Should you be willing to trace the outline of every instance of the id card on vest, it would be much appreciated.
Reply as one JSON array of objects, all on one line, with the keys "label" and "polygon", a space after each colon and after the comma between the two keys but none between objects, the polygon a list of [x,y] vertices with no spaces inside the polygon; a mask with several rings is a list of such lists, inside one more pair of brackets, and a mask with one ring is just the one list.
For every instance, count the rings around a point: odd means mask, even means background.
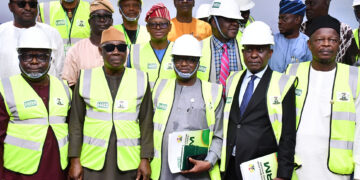
[{"label": "id card on vest", "polygon": [[271,180],[276,178],[277,172],[278,163],[277,160],[277,156],[276,152],[271,154],[267,155],[245,162],[241,163],[240,166],[241,173],[244,180]]}]

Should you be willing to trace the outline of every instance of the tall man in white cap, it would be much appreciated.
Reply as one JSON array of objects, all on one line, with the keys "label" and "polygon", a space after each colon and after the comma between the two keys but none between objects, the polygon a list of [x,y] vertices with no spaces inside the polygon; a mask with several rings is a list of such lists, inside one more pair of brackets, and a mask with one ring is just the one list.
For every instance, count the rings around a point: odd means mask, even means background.
[{"label": "tall man in white cap", "polygon": [[340,31],[341,23],[336,19],[328,15],[318,17],[313,19],[307,30],[310,36],[308,44],[313,56],[312,62],[306,62],[295,64],[291,64],[287,70],[288,74],[297,76],[299,80],[296,90],[297,127],[296,144],[296,154],[302,163],[302,167],[295,171],[299,180],[317,179],[338,180],[349,180],[352,173],[354,173],[354,179],[360,179],[360,98],[359,94],[360,90],[360,75],[359,68],[336,62],[337,53],[340,47]]},{"label": "tall man in white cap", "polygon": [[22,32],[18,39],[17,52],[18,50],[18,64],[21,74],[1,79],[0,88],[0,179],[7,179],[37,180],[42,179],[65,180],[67,177],[66,170],[68,163],[68,125],[66,121],[71,102],[71,91],[67,85],[63,81],[47,73],[50,67],[52,46],[51,41],[46,35],[46,33],[35,28],[29,28]]},{"label": "tall man in white cap", "polygon": [[18,54],[16,50],[17,44],[17,39],[19,38],[19,34],[27,29],[31,28],[35,28],[39,31],[44,32],[49,38],[53,47],[52,48],[52,54],[51,52],[52,59],[50,69],[48,73],[60,77],[62,70],[64,58],[65,58],[64,53],[63,41],[59,33],[56,29],[49,26],[45,24],[36,22],[36,18],[38,14],[38,0],[26,1],[16,1],[10,0],[8,6],[10,11],[13,15],[14,19],[11,21],[4,23],[0,25],[0,44],[3,44],[0,48],[0,64],[2,64],[0,67],[0,78],[8,77],[14,75],[19,74],[20,70],[18,67]]},{"label": "tall man in white cap", "polygon": [[[176,40],[173,47],[172,52],[176,77],[172,79],[163,79],[156,84],[153,95],[155,112],[153,121],[154,123],[154,137],[155,157],[151,163],[152,173],[151,178],[155,180],[167,180],[174,179],[181,180],[194,179],[207,180],[209,179],[216,180],[220,179],[220,174],[219,167],[217,162],[220,157],[222,141],[222,111],[223,107],[222,94],[222,88],[220,85],[201,80],[197,78],[197,73],[199,66],[199,60],[201,56],[201,49],[200,44],[195,37],[188,35],[183,35]],[[189,170],[183,171],[180,173],[171,173],[168,159],[176,154],[171,154],[168,148],[169,144],[173,143],[169,138],[169,134],[173,132],[202,130],[209,129],[209,138],[202,141],[209,142],[209,150],[205,158],[201,160],[197,160],[189,158],[189,164],[194,164],[194,167]]]},{"label": "tall man in white cap", "polygon": [[231,71],[239,71],[245,68],[241,60],[242,56],[239,43],[236,39],[239,29],[239,20],[243,19],[240,13],[239,7],[236,5],[236,0],[214,0],[210,12],[210,22],[212,29],[213,35],[202,42],[203,49],[202,50],[202,56],[200,62],[207,63],[199,67],[199,72],[203,72],[205,77],[211,82],[218,83],[222,84],[225,88],[225,82]]},{"label": "tall man in white cap", "polygon": [[239,72],[232,73],[227,81],[226,94],[226,104],[224,110],[224,136],[221,160],[221,171],[225,172],[224,179],[233,180],[239,180],[243,179],[242,173],[240,169],[240,164],[247,161],[277,152],[277,173],[272,177],[278,180],[283,179],[290,180],[292,176],[294,165],[295,139],[296,139],[295,117],[296,113],[295,106],[295,89],[294,84],[297,79],[293,76],[288,76],[271,70],[267,64],[272,54],[271,45],[275,44],[270,27],[266,24],[260,21],[255,21],[245,29],[241,43],[244,47],[243,51],[245,62],[247,69]]}]

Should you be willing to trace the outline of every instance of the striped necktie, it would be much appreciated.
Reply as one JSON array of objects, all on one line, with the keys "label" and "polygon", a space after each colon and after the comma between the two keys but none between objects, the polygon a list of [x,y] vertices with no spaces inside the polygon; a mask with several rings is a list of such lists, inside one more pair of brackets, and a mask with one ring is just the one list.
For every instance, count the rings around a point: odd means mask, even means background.
[{"label": "striped necktie", "polygon": [[229,75],[230,71],[229,64],[228,52],[227,45],[225,44],[221,47],[223,47],[223,51],[221,59],[220,77],[219,80],[220,82],[223,86],[223,94],[225,95],[226,84],[226,80]]}]

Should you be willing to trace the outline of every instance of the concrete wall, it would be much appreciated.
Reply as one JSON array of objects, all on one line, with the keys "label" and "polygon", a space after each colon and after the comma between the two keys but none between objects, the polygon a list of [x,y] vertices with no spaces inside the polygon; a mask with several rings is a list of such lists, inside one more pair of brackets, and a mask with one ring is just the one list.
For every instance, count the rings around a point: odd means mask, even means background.
[{"label": "concrete wall", "polygon": [[[278,14],[279,8],[279,0],[253,0],[256,4],[254,8],[252,9],[251,14],[256,20],[260,20],[265,22],[269,24],[272,28],[274,32],[278,32],[277,23]],[[352,5],[352,0],[333,0],[330,9],[330,15],[331,15],[348,24],[353,28],[357,28],[358,24],[354,16]],[[151,7],[155,3],[159,2],[163,2],[169,9],[172,17],[176,16],[176,10],[173,4],[173,0],[143,0],[144,4],[142,13],[140,18],[139,23],[145,25],[144,18],[146,13]],[[13,19],[12,15],[9,10],[7,5],[10,0],[0,0],[0,7],[2,7],[0,13],[0,24]],[[200,4],[205,3],[211,3],[213,0],[196,0],[196,6],[193,14],[195,17],[196,10]],[[122,20],[118,10],[114,14],[114,24],[120,24]],[[111,0],[116,9],[118,9],[116,5],[118,0]],[[48,0],[39,0],[39,2],[50,1]]]}]

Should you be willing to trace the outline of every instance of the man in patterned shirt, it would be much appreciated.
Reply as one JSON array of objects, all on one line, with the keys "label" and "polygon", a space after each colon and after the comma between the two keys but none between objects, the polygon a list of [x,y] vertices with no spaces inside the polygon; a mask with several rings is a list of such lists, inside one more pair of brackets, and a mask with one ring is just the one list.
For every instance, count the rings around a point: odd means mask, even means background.
[{"label": "man in patterned shirt", "polygon": [[[336,62],[339,62],[344,63],[349,65],[353,65],[356,61],[357,49],[356,43],[350,26],[344,23],[341,23],[340,36],[340,47],[338,53],[336,57]],[[308,27],[310,22],[315,18],[320,16],[324,16],[328,15],[329,9],[330,4],[331,0],[307,0],[305,1],[306,9],[306,16],[308,20],[307,22],[303,23],[301,28],[300,29],[301,32],[304,33],[309,36],[309,32],[307,32]]]}]

